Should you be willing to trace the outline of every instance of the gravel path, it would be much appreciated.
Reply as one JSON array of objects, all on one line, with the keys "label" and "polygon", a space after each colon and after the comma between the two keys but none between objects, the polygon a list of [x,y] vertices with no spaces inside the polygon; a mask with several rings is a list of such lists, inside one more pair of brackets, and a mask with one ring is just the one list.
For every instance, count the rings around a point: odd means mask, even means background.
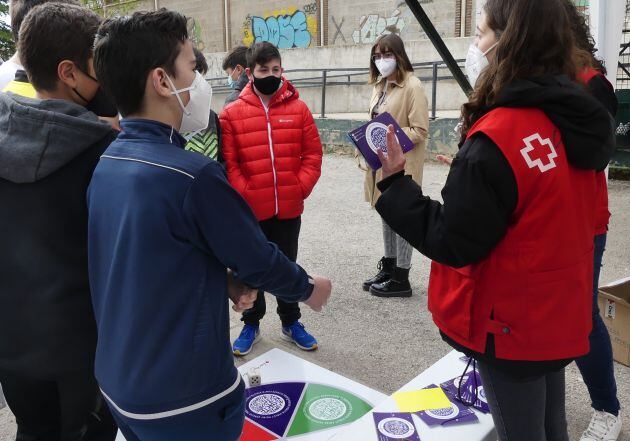
[{"label": "gravel path", "polygon": [[[414,296],[409,299],[380,299],[369,296],[361,290],[361,281],[371,275],[382,252],[381,224],[377,214],[362,201],[362,173],[350,157],[326,155],[322,179],[307,203],[301,235],[299,262],[312,274],[325,275],[333,279],[334,293],[327,309],[320,315],[304,309],[303,323],[319,339],[320,349],[313,353],[305,353],[280,339],[280,323],[274,312],[273,299],[269,301],[268,315],[261,325],[262,339],[249,356],[236,361],[241,363],[259,355],[271,348],[278,347],[386,393],[392,392],[425,369],[450,350],[442,341],[426,309],[426,290],[428,279],[429,261],[415,252],[411,274]],[[605,283],[630,274],[630,183],[617,181],[610,184],[610,198],[613,215],[601,281]],[[567,371],[567,410],[571,440],[577,440],[590,419],[590,404],[585,386],[573,364]],[[435,163],[427,163],[424,175],[424,189],[431,197],[438,197],[448,171],[446,167]],[[630,404],[630,368],[617,364],[616,369],[620,400],[624,409]],[[14,440],[15,422],[7,408],[0,410],[0,441]],[[624,411],[624,430],[620,440],[630,441],[630,413]],[[241,329],[239,318],[234,313],[231,318],[231,332],[233,339]]]}]

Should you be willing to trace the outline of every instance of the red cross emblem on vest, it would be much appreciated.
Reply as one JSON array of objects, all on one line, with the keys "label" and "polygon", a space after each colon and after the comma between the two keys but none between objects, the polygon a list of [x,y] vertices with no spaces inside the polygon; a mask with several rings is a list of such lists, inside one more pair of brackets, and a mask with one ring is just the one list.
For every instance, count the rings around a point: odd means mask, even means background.
[{"label": "red cross emblem on vest", "polygon": [[539,133],[536,133],[524,139],[523,140],[526,146],[521,149],[521,153],[530,169],[536,167],[543,173],[556,167],[557,166],[554,160],[558,155],[554,146],[549,138],[543,139]]}]

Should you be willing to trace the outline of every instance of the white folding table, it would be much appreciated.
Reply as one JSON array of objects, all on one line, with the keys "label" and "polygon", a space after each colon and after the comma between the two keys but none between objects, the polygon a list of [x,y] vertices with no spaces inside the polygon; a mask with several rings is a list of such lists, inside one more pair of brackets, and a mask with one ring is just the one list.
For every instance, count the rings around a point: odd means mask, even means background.
[{"label": "white folding table", "polygon": [[[496,441],[497,437],[491,415],[475,410],[480,422],[451,426],[428,427],[417,415],[412,416],[421,441],[453,441],[457,440],[474,441]],[[462,374],[467,364],[460,359],[464,355],[456,351],[452,351],[401,388],[400,391],[412,391],[421,389],[432,384],[438,385]],[[378,441],[378,436],[372,413],[377,412],[387,413],[399,411],[393,397],[389,397],[362,418],[340,431],[330,438],[330,441]]]}]

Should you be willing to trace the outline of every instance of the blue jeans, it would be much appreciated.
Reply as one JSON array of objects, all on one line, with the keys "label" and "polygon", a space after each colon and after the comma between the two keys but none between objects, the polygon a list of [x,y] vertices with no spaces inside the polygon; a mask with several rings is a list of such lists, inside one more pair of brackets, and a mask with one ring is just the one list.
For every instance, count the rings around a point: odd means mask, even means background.
[{"label": "blue jeans", "polygon": [[590,353],[576,360],[577,365],[587,386],[592,403],[592,407],[596,410],[607,412],[616,416],[619,412],[620,406],[617,396],[617,388],[614,373],[612,349],[609,333],[599,313],[598,302],[598,293],[599,277],[602,264],[602,259],[606,243],[606,234],[595,236],[594,255],[593,300],[593,328],[589,337],[590,345]]},{"label": "blue jeans", "polygon": [[143,420],[131,419],[123,416],[110,406],[113,415],[120,430],[127,441],[172,441],[176,440],[195,441],[237,441],[241,435],[244,422],[244,405],[245,401],[244,392],[245,387],[242,380],[239,387],[230,394],[216,402],[195,411],[182,414],[176,416],[152,420]]}]

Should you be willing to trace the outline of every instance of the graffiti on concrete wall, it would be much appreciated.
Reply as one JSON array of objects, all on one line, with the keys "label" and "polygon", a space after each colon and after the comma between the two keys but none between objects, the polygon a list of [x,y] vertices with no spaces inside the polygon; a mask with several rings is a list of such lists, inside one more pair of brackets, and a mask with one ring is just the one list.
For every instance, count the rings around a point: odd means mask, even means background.
[{"label": "graffiti on concrete wall", "polygon": [[203,40],[202,33],[203,35],[202,29],[199,23],[196,19],[191,19],[188,23],[188,33],[191,40],[194,46],[198,49],[203,52],[205,49],[205,44]]},{"label": "graffiti on concrete wall", "polygon": [[405,20],[402,16],[400,9],[396,9],[391,15],[390,17],[383,17],[377,14],[365,15],[360,18],[359,23],[359,28],[353,32],[352,37],[356,44],[363,43],[374,43],[379,36],[393,33],[400,34],[406,25]]},{"label": "graffiti on concrete wall", "polygon": [[266,41],[271,43],[282,49],[286,49],[295,47],[302,48],[309,47],[316,38],[317,34],[317,18],[318,4],[315,2],[304,6],[301,10],[293,7],[264,14],[263,16],[252,15],[248,15],[243,25],[243,43],[248,46],[254,43]]},{"label": "graffiti on concrete wall", "polygon": [[339,36],[342,39],[344,44],[347,43],[346,39],[342,31],[342,27],[344,23],[345,18],[342,17],[341,21],[338,24],[335,16],[331,16],[331,18],[332,22],[335,27],[335,31],[331,44],[335,44]]}]

